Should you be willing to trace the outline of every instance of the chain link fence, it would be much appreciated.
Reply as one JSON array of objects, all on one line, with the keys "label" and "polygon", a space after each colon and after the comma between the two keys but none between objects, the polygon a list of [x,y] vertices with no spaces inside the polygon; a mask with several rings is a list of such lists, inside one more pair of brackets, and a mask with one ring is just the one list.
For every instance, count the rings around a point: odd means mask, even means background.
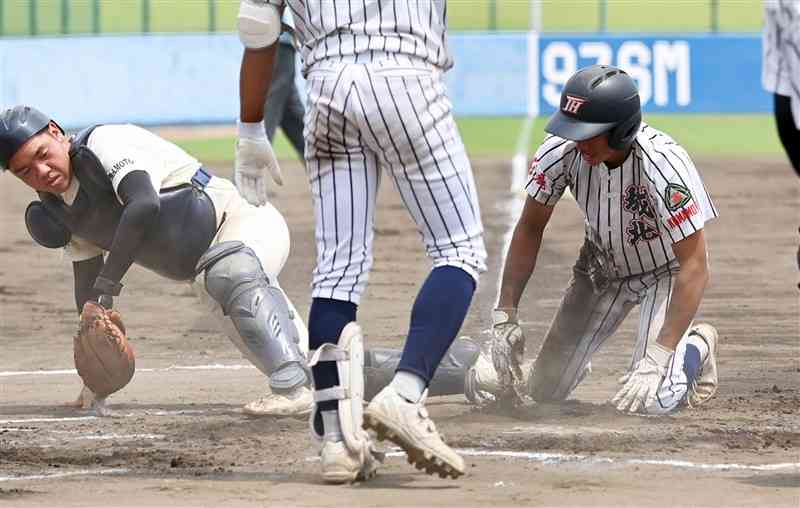
[{"label": "chain link fence", "polygon": [[[497,31],[524,31],[541,22],[542,31],[551,32],[567,31],[588,32],[626,31],[631,32],[689,32],[758,31],[761,25],[761,0],[449,0],[449,24],[452,30]],[[198,32],[229,32],[235,30],[235,21],[239,0],[0,0],[0,36],[42,36],[84,34]],[[433,0],[395,0],[409,2],[428,2]]]}]

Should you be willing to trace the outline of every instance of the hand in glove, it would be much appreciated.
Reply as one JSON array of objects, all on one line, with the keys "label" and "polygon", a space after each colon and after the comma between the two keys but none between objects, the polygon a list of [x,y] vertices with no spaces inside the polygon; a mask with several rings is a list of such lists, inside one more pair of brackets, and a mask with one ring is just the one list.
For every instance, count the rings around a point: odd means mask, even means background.
[{"label": "hand in glove", "polygon": [[620,411],[634,413],[640,412],[653,405],[659,388],[674,353],[657,343],[653,343],[647,348],[644,358],[637,363],[634,370],[628,375],[624,385],[611,401]]},{"label": "hand in glove", "polygon": [[259,123],[239,123],[239,138],[236,145],[236,156],[234,172],[234,181],[237,188],[244,198],[251,204],[260,206],[268,202],[267,187],[265,173],[268,172],[277,185],[283,185],[282,175],[272,147],[265,134],[263,124]]},{"label": "hand in glove", "polygon": [[524,375],[521,367],[525,348],[525,338],[517,320],[517,310],[509,308],[497,308],[492,313],[493,326],[492,331],[492,362],[497,373],[500,390],[500,398],[512,392],[517,392],[524,384]]}]

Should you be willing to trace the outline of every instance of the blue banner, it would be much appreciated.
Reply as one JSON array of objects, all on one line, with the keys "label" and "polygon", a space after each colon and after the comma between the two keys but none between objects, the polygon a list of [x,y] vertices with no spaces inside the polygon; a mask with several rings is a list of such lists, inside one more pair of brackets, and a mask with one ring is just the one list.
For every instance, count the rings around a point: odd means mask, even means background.
[{"label": "blue banner", "polygon": [[[457,64],[445,77],[457,115],[547,115],[553,111],[564,83],[576,69],[598,62],[621,66],[637,80],[645,112],[684,113],[721,113],[766,112],[771,110],[770,96],[760,88],[761,48],[760,34],[720,35],[574,35],[511,33],[451,34],[450,46]],[[98,122],[131,122],[143,124],[233,123],[238,113],[238,75],[242,49],[235,34],[178,34],[0,39],[0,108],[22,103],[36,105],[71,128]]]},{"label": "blue banner", "polygon": [[756,34],[722,35],[693,35],[678,34],[667,36],[604,35],[600,36],[542,36],[539,40],[540,101],[538,112],[549,115],[558,105],[558,98],[563,85],[571,74],[579,68],[596,63],[614,65],[625,69],[637,82],[645,112],[664,113],[743,113],[772,111],[770,97],[761,87],[761,38]]}]

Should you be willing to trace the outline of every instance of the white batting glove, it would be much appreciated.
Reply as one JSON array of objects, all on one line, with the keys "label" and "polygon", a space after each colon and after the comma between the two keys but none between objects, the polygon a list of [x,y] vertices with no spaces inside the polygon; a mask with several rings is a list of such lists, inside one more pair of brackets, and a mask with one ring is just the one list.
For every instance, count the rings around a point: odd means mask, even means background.
[{"label": "white batting glove", "polygon": [[492,331],[492,361],[498,376],[499,392],[500,397],[514,393],[524,385],[524,376],[521,366],[523,361],[525,346],[525,338],[517,320],[517,309],[509,308],[498,308],[493,310],[492,315],[493,326]]},{"label": "white batting glove", "polygon": [[637,363],[635,369],[631,372],[623,386],[611,401],[619,411],[637,413],[654,404],[657,392],[665,375],[674,352],[667,349],[657,343],[652,343],[647,349],[644,358]]},{"label": "white batting glove", "polygon": [[234,181],[237,188],[244,198],[251,204],[258,206],[266,204],[268,200],[266,180],[264,174],[268,172],[277,185],[283,185],[282,175],[272,147],[266,136],[263,124],[259,123],[239,123],[239,138],[236,145],[236,155],[234,173]]}]

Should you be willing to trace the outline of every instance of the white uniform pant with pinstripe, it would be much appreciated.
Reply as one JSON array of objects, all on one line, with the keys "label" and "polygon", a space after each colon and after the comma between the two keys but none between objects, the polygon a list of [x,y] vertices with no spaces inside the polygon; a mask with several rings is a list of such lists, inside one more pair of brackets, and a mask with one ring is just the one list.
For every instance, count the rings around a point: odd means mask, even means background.
[{"label": "white uniform pant with pinstripe", "polygon": [[[677,261],[649,273],[623,279],[602,280],[597,278],[598,269],[591,261],[590,249],[586,243],[573,269],[573,275],[529,376],[529,392],[536,401],[556,401],[565,399],[582,380],[591,357],[617,329],[634,306],[641,305],[640,319],[629,371],[643,358],[648,344],[656,340],[661,329],[674,286],[674,277],[678,269]],[[660,387],[653,407],[645,407],[645,413],[662,414],[674,410],[685,401],[690,386],[684,368],[689,331],[687,330],[678,345]]]},{"label": "white uniform pant with pinstripe", "polygon": [[313,275],[313,296],[359,303],[373,262],[373,232],[376,198],[383,173],[391,179],[418,228],[426,250],[435,267],[449,265],[463,269],[477,280],[479,273],[485,270],[485,251],[480,213],[472,170],[451,112],[451,107],[438,71],[424,62],[408,58],[404,63],[388,58],[364,64],[327,61],[315,64],[307,76],[308,96],[306,119],[306,165],[314,204],[316,224],[317,263]]}]

